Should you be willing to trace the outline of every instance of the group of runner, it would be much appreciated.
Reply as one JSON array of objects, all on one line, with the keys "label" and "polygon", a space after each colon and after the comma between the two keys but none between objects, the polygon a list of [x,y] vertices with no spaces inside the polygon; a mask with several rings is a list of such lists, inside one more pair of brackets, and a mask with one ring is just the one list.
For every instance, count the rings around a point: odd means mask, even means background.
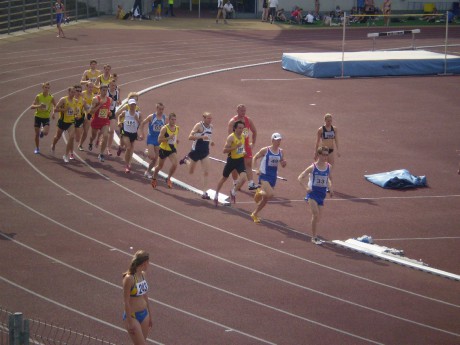
[{"label": "group of runner", "polygon": [[[194,125],[188,137],[192,144],[190,152],[178,161],[177,150],[179,127],[176,123],[177,117],[173,112],[166,116],[164,112],[165,107],[163,103],[156,103],[156,111],[143,119],[138,104],[138,94],[134,92],[128,94],[126,103],[121,107],[120,89],[117,85],[117,75],[111,72],[111,65],[105,65],[103,71],[97,70],[97,61],[91,60],[89,69],[84,71],[80,83],[68,88],[67,95],[56,102],[50,91],[50,83],[42,84],[42,92],[37,95],[31,108],[35,110],[34,126],[35,130],[35,153],[40,154],[39,139],[49,134],[50,118],[55,119],[55,113],[59,114],[56,133],[52,142],[51,150],[53,154],[56,146],[64,131],[69,135],[63,159],[65,164],[74,159],[74,143],[76,142],[80,151],[84,151],[83,145],[89,134],[88,150],[93,151],[93,145],[99,148],[98,160],[104,163],[106,155],[112,156],[111,150],[114,133],[118,125],[120,133],[120,144],[117,151],[117,157],[124,151],[125,172],[130,174],[135,142],[144,138],[144,129],[148,127],[145,153],[150,161],[144,176],[150,180],[153,188],[157,188],[158,173],[163,169],[166,159],[171,162],[166,179],[167,188],[173,188],[171,179],[178,165],[187,164],[190,175],[194,173],[197,163],[201,163],[203,178],[203,199],[212,199],[208,192],[209,161],[210,146],[214,146],[213,136],[212,113],[204,112],[200,121]],[[287,163],[281,144],[283,136],[279,133],[272,133],[271,144],[260,149],[257,153],[253,154],[257,136],[257,130],[251,118],[246,115],[246,106],[241,104],[237,106],[236,113],[228,122],[228,134],[222,151],[227,157],[221,178],[218,182],[213,201],[217,207],[219,192],[226,181],[232,174],[233,184],[230,191],[231,202],[236,203],[236,193],[248,180],[248,190],[255,190],[254,199],[257,205],[250,217],[256,224],[261,222],[259,214],[273,196],[277,178],[278,166],[285,167]],[[318,129],[313,163],[299,175],[298,180],[307,192],[306,199],[312,214],[312,241],[317,244],[323,243],[317,236],[317,224],[320,218],[322,205],[328,191],[333,194],[331,179],[331,166],[334,162],[334,154],[338,149],[338,137],[337,128],[332,126],[332,115],[326,114],[323,126]],[[258,177],[258,183],[254,182],[253,167]]]}]

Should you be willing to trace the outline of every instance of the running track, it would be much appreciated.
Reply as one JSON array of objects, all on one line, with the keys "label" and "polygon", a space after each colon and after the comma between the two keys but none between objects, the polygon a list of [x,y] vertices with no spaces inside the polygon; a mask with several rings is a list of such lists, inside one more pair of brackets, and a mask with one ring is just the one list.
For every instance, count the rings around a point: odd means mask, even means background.
[{"label": "running track", "polygon": [[[2,40],[0,95],[3,128],[1,140],[0,207],[0,305],[12,311],[107,338],[117,343],[130,343],[121,323],[122,304],[121,273],[126,270],[132,253],[141,247],[151,253],[151,266],[148,277],[154,324],[148,343],[170,344],[460,344],[460,283],[326,245],[320,248],[309,243],[309,219],[296,178],[312,159],[315,133],[325,112],[331,112],[340,131],[342,157],[337,160],[335,175],[336,197],[327,201],[319,232],[327,240],[351,238],[369,233],[380,244],[403,249],[408,257],[422,259],[433,267],[460,275],[460,177],[456,175],[459,154],[458,77],[420,77],[336,80],[307,79],[282,70],[279,61],[283,52],[341,50],[341,30],[286,30],[238,20],[229,27],[214,28],[212,20],[203,20],[203,27],[190,30],[169,29],[166,20],[158,31],[149,23],[123,23],[123,28],[104,20],[65,27],[68,39],[59,41],[51,30]],[[185,138],[204,110],[213,113],[217,144],[211,154],[220,160],[227,122],[239,103],[245,103],[258,129],[257,149],[267,144],[273,131],[283,132],[288,167],[280,172],[289,182],[278,182],[276,199],[262,212],[263,224],[255,225],[248,216],[254,206],[249,192],[241,191],[234,207],[216,207],[180,187],[169,191],[162,182],[154,192],[137,164],[132,175],[125,175],[119,157],[99,164],[95,152],[78,152],[78,160],[65,165],[62,161],[64,142],[58,143],[55,157],[48,152],[54,132],[41,143],[42,155],[33,155],[32,113],[29,108],[43,81],[51,81],[54,96],[63,97],[65,88],[77,82],[93,57],[102,65],[109,62],[119,75],[123,94],[165,84],[141,96],[140,106],[146,116],[159,100],[166,104],[166,112],[176,112],[181,130],[180,156],[188,152],[190,145]],[[406,168],[416,175],[427,175],[429,188],[406,191],[383,190],[363,180],[363,174]],[[370,50],[372,41],[363,40],[366,30],[351,30],[347,44],[348,50]],[[442,41],[443,28],[422,30],[418,43],[429,45]],[[180,167],[175,177],[200,188],[200,169],[191,177]],[[222,171],[222,164],[213,161],[210,181],[213,188]],[[405,43],[399,37],[379,42],[391,48]],[[453,28],[450,37],[460,37],[459,28]],[[184,27],[201,25],[191,20]],[[145,144],[138,142],[137,151],[141,152]]]}]

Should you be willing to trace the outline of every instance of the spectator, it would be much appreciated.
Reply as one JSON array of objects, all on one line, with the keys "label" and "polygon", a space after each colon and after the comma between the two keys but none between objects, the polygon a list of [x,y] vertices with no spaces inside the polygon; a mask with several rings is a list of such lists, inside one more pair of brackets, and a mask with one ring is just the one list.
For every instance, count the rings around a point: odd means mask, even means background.
[{"label": "spectator", "polygon": [[224,6],[223,7],[224,23],[227,23],[226,19],[228,18],[232,18],[233,16],[233,9],[234,11],[233,5],[232,5],[230,0],[227,0]]},{"label": "spectator", "polygon": [[278,21],[286,22],[287,20],[287,19],[284,13],[285,12],[284,8],[282,8],[276,11],[276,16],[275,20]]},{"label": "spectator", "polygon": [[273,22],[275,19],[276,15],[276,11],[279,3],[278,0],[270,0],[269,5],[269,13],[270,23],[273,24]]},{"label": "spectator", "polygon": [[307,24],[313,24],[315,19],[313,15],[310,13],[312,12],[308,12],[304,19],[304,22]]},{"label": "spectator", "polygon": [[268,19],[269,10],[268,5],[268,0],[263,0],[262,8],[262,22],[266,22]]},{"label": "spectator", "polygon": [[296,7],[291,13],[290,21],[295,23],[300,24],[302,19],[302,9],[296,6]]}]

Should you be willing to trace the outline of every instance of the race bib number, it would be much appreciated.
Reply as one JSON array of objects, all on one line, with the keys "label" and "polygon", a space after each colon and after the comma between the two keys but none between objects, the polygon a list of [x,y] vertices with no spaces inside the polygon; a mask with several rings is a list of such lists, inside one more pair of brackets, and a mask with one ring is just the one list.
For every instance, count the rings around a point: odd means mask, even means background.
[{"label": "race bib number", "polygon": [[153,131],[156,132],[160,132],[161,129],[163,125],[159,124],[154,124],[153,127]]},{"label": "race bib number", "polygon": [[268,162],[268,166],[273,167],[274,167],[278,166],[280,159],[280,157],[271,157]]},{"label": "race bib number", "polygon": [[249,138],[249,129],[248,128],[244,128],[243,131],[243,136],[247,138],[248,136]]},{"label": "race bib number", "polygon": [[99,114],[99,118],[107,118],[108,116],[108,109],[107,109],[103,108],[105,109],[100,109]]},{"label": "race bib number", "polygon": [[173,145],[177,142],[177,139],[174,135],[174,137],[168,140],[168,144]]},{"label": "race bib number", "polygon": [[314,178],[312,185],[318,187],[327,187],[327,184],[328,180],[327,176],[315,175]]},{"label": "race bib number", "polygon": [[325,132],[324,134],[324,138],[327,139],[334,139],[334,132]]},{"label": "race bib number", "polygon": [[138,291],[137,295],[141,295],[145,294],[148,290],[148,285],[146,281],[144,280],[136,284],[137,291]]},{"label": "race bib number", "polygon": [[238,155],[245,154],[245,151],[244,146],[241,146],[236,149],[236,154]]},{"label": "race bib number", "polygon": [[74,114],[74,109],[72,108],[68,108],[67,111],[67,115],[69,116],[73,116]]}]

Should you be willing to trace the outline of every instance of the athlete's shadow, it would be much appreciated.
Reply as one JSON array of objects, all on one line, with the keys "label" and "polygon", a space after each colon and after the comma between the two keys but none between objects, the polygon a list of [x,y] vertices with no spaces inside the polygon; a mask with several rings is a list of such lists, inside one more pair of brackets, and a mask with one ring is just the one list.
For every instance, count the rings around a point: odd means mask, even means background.
[{"label": "athlete's shadow", "polygon": [[[336,198],[340,198],[350,201],[358,203],[363,203],[368,204],[373,206],[377,206],[377,204],[374,200],[363,198],[362,198],[348,194],[341,192],[334,192],[334,196],[333,199]],[[326,196],[329,198],[330,196],[331,195]]]}]

